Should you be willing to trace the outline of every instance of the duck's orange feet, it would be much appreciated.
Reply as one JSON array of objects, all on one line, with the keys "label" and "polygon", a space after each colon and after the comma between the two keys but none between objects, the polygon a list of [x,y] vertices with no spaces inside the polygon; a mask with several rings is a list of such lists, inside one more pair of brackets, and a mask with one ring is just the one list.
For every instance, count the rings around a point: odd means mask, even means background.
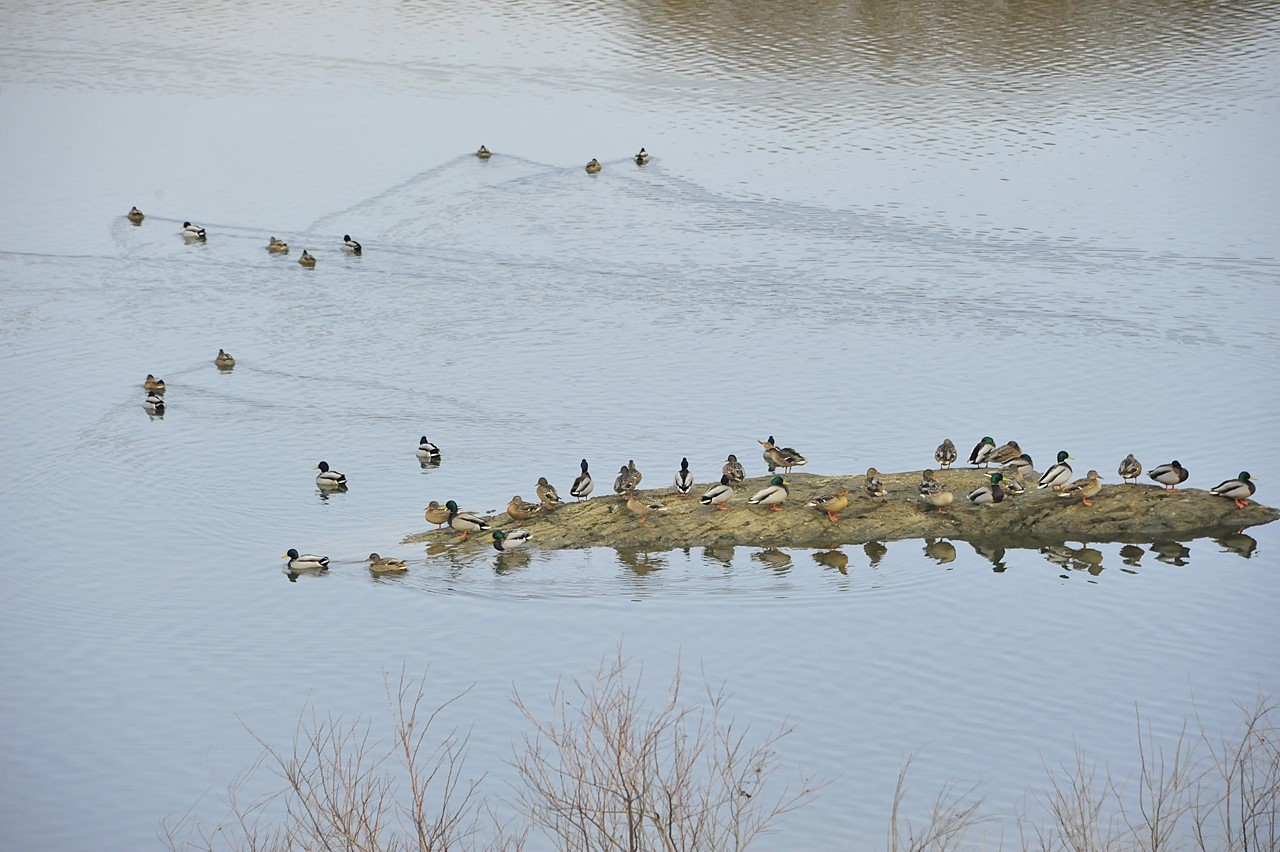
[{"label": "duck's orange feet", "polygon": [[716,506],[719,511],[726,511],[730,509],[726,505],[720,504]]},{"label": "duck's orange feet", "polygon": [[1086,497],[1082,497],[1082,501],[1085,506],[1091,506],[1093,505],[1091,501]]},{"label": "duck's orange feet", "polygon": [[780,506],[775,504],[770,506],[770,510],[773,511],[781,511],[781,507]]},{"label": "duck's orange feet", "polygon": [[830,512],[827,512],[827,515],[830,521],[834,522],[839,520],[839,516]]},{"label": "duck's orange feet", "polygon": [[640,518],[640,523],[645,523],[647,520],[647,513]]},{"label": "duck's orange feet", "polygon": [[459,540],[465,540],[467,539],[469,535],[469,531],[464,531],[460,536],[458,536]]},{"label": "duck's orange feet", "polygon": [[1241,499],[1236,499],[1235,502],[1239,509],[1244,509],[1247,505],[1247,500]]}]

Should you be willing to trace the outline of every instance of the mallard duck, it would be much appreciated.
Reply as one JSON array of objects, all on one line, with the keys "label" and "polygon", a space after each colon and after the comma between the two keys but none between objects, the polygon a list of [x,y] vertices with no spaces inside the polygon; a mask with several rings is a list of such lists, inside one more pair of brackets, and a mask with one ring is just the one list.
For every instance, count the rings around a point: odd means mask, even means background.
[{"label": "mallard duck", "polygon": [[618,475],[615,479],[613,486],[615,493],[621,495],[625,495],[629,492],[634,490],[635,484],[632,480],[631,469],[626,465],[621,465],[619,471]]},{"label": "mallard duck", "polygon": [[883,503],[887,503],[887,491],[879,478],[880,474],[873,466],[867,470],[865,477],[864,489],[868,496],[874,499],[879,499]]},{"label": "mallard duck", "polygon": [[436,525],[437,529],[442,528],[448,521],[449,515],[449,511],[446,507],[442,506],[436,501],[431,501],[424,511],[425,520]]},{"label": "mallard duck", "polygon": [[182,234],[185,239],[192,240],[198,240],[202,241],[206,239],[206,232],[204,228],[193,224],[188,221],[184,221]]},{"label": "mallard duck", "polygon": [[948,468],[957,460],[958,456],[957,448],[949,438],[943,441],[935,450],[935,460],[944,468]]},{"label": "mallard duck", "polygon": [[628,470],[633,486],[638,486],[642,480],[643,475],[636,466],[634,459],[628,461]]},{"label": "mallard duck", "polygon": [[314,469],[320,471],[316,478],[316,485],[322,488],[343,488],[347,487],[347,477],[343,474],[332,470],[326,461],[320,461]]},{"label": "mallard duck", "polygon": [[287,242],[278,239],[274,236],[271,236],[267,247],[268,253],[279,253],[283,254],[289,252],[289,247]]},{"label": "mallard duck", "polygon": [[1031,457],[1027,453],[1022,453],[1021,455],[1005,463],[1002,470],[1006,472],[1016,471],[1024,477],[1034,473],[1034,463]]},{"label": "mallard duck", "polygon": [[781,476],[775,476],[770,480],[770,484],[755,493],[747,502],[754,505],[766,505],[773,511],[781,511],[780,505],[789,495],[788,485]]},{"label": "mallard duck", "polygon": [[510,531],[496,530],[492,532],[494,549],[501,553],[514,551],[526,547],[531,539],[531,532],[527,529],[515,529]]},{"label": "mallard duck", "polygon": [[155,377],[149,373],[144,381],[144,390],[158,394],[163,394],[166,390],[166,385],[164,380]]},{"label": "mallard duck", "polygon": [[580,473],[574,480],[570,489],[570,494],[577,499],[581,500],[589,498],[594,488],[594,482],[588,470],[588,463],[586,459],[582,459],[580,463]]},{"label": "mallard duck", "polygon": [[1118,470],[1118,474],[1126,484],[1135,484],[1143,469],[1141,462],[1136,459],[1134,455],[1130,452],[1120,464]]},{"label": "mallard duck", "polygon": [[221,369],[230,369],[234,367],[236,363],[235,358],[223,350],[219,349],[218,353],[214,360],[215,365]]},{"label": "mallard duck", "polygon": [[136,225],[141,223],[144,220],[145,216],[136,206],[133,206],[127,215],[128,220]]},{"label": "mallard duck", "polygon": [[745,478],[745,470],[734,454],[729,454],[725,463],[722,469],[722,473],[729,478],[730,482],[734,484],[741,483]]},{"label": "mallard duck", "polygon": [[833,495],[824,495],[815,497],[807,503],[807,507],[814,508],[825,513],[830,521],[834,522],[839,520],[839,513],[849,506],[849,492],[847,488],[842,488]]},{"label": "mallard duck", "polygon": [[922,477],[919,486],[919,491],[921,495],[936,492],[942,490],[943,486],[941,482],[935,478],[934,470],[927,469],[922,472]]},{"label": "mallard duck", "polygon": [[1006,467],[1001,469],[1001,471],[1003,477],[1002,484],[1007,496],[1018,496],[1026,493],[1027,488],[1025,476],[1020,468],[1014,467]]},{"label": "mallard duck", "polygon": [[539,503],[529,503],[524,501],[520,495],[515,495],[506,507],[507,514],[512,518],[516,520],[523,521],[528,520],[543,510],[543,506]]},{"label": "mallard duck", "polygon": [[485,145],[481,145],[475,153],[475,156],[483,160],[489,159],[492,155]]},{"label": "mallard duck", "polygon": [[439,447],[432,442],[424,435],[422,435],[418,446],[416,452],[417,457],[424,460],[438,462],[442,456]]},{"label": "mallard duck", "polygon": [[408,567],[406,561],[392,557],[382,557],[375,552],[370,554],[367,560],[369,564],[369,570],[376,573],[395,573],[407,571]]},{"label": "mallard duck", "polygon": [[1048,487],[1055,491],[1059,491],[1061,487],[1070,481],[1072,476],[1072,468],[1066,461],[1073,458],[1064,450],[1057,453],[1057,462],[1044,472],[1037,484],[1037,488],[1044,488]]},{"label": "mallard duck", "polygon": [[144,408],[150,413],[159,415],[163,415],[165,408],[165,402],[163,397],[154,392],[149,392],[144,401]]},{"label": "mallard duck", "polygon": [[307,268],[314,268],[316,264],[316,259],[305,249],[297,262]]},{"label": "mallard duck", "polygon": [[682,496],[689,495],[694,485],[694,478],[692,474],[689,470],[689,464],[687,458],[682,458],[680,470],[675,474],[673,485],[678,494]]},{"label": "mallard duck", "polygon": [[1005,444],[995,449],[987,456],[986,461],[991,464],[1004,464],[1009,462],[1018,457],[1022,454],[1022,450],[1016,441],[1010,441]]},{"label": "mallard duck", "polygon": [[472,531],[486,531],[490,529],[489,523],[482,518],[472,513],[460,511],[455,501],[449,500],[445,505],[448,510],[447,524],[453,529],[462,533],[459,537],[462,541],[467,539]]},{"label": "mallard duck", "polygon": [[921,489],[920,496],[921,501],[937,508],[939,513],[943,513],[944,507],[951,504],[954,498],[954,494],[949,487],[941,486],[937,489],[928,491]]},{"label": "mallard duck", "polygon": [[1209,490],[1213,493],[1233,500],[1239,509],[1244,509],[1248,503],[1248,499],[1256,492],[1256,486],[1250,474],[1246,471],[1241,471],[1237,478],[1226,480]]},{"label": "mallard duck", "polygon": [[1175,459],[1170,463],[1159,466],[1148,473],[1149,478],[1165,486],[1165,490],[1169,492],[1178,492],[1177,486],[1188,479],[1189,472]]},{"label": "mallard duck", "polygon": [[585,167],[586,173],[593,174],[599,173],[602,169],[602,165],[594,157]]},{"label": "mallard duck", "polygon": [[967,495],[969,501],[977,505],[997,504],[1004,500],[1005,494],[1000,484],[1004,477],[1000,472],[991,474],[990,482],[975,489]]},{"label": "mallard duck", "polygon": [[1092,506],[1091,498],[1100,493],[1102,486],[1098,472],[1094,470],[1089,470],[1085,478],[1078,479],[1062,487],[1058,496],[1065,497],[1080,496],[1084,505]]},{"label": "mallard duck", "polygon": [[282,557],[289,559],[288,566],[292,571],[315,570],[328,570],[330,559],[326,556],[307,554],[300,554],[298,550],[290,548]]},{"label": "mallard duck", "polygon": [[767,441],[758,441],[764,449],[762,455],[768,466],[769,473],[773,473],[778,468],[782,468],[786,474],[794,467],[806,465],[807,461],[795,448],[775,446],[774,438],[771,434]]},{"label": "mallard duck", "polygon": [[969,464],[976,466],[987,466],[990,455],[995,451],[996,447],[993,437],[985,436],[973,449],[969,458]]},{"label": "mallard duck", "polygon": [[362,255],[362,247],[360,243],[351,238],[349,234],[344,234],[342,247],[343,251],[356,255]]},{"label": "mallard duck", "polygon": [[647,521],[648,514],[652,512],[663,512],[667,511],[667,507],[662,503],[653,499],[643,499],[637,496],[636,492],[633,490],[628,492],[627,507],[629,511],[641,515],[640,519],[641,523]]},{"label": "mallard duck", "polygon": [[650,160],[650,155],[643,146],[638,153],[634,155],[634,162],[638,165],[646,165]]},{"label": "mallard duck", "polygon": [[700,498],[700,503],[704,505],[713,506],[718,510],[729,510],[725,504],[734,493],[733,482],[732,478],[726,473],[721,478],[720,482],[707,490]]},{"label": "mallard duck", "polygon": [[544,509],[551,511],[556,507],[565,503],[559,496],[557,490],[550,484],[545,476],[539,478],[536,487],[536,492]]}]

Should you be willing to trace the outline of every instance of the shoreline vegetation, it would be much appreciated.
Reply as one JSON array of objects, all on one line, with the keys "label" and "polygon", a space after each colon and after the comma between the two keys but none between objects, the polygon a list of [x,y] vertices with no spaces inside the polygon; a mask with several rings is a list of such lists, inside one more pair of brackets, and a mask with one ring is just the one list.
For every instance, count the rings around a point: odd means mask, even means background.
[{"label": "shoreline vegetation", "polygon": [[[697,484],[687,496],[678,495],[673,487],[635,492],[644,502],[661,501],[667,510],[649,513],[646,521],[628,509],[626,500],[610,493],[579,502],[569,502],[518,521],[503,511],[486,519],[494,530],[528,529],[531,547],[554,550],[601,546],[661,550],[703,546],[818,547],[911,539],[948,539],[1013,547],[1040,547],[1069,541],[1139,543],[1220,535],[1275,521],[1280,511],[1251,501],[1241,509],[1233,501],[1203,489],[1188,488],[1169,493],[1156,484],[1105,484],[1087,507],[1078,496],[1062,497],[1048,489],[1037,490],[1029,476],[1027,492],[994,505],[972,505],[965,495],[989,481],[993,470],[966,468],[934,471],[937,480],[954,492],[954,501],[941,512],[918,499],[922,471],[879,474],[887,502],[867,496],[865,475],[835,476],[795,473],[784,476],[791,490],[780,511],[746,504],[749,497],[769,484],[770,477],[754,477],[737,484],[724,512],[698,502],[711,483]],[[833,494],[847,487],[851,500],[833,522],[824,512],[806,505],[817,496]],[[408,535],[403,543],[432,542],[456,539],[459,534],[447,527]],[[479,532],[458,544],[483,548],[492,544],[490,532]]]}]

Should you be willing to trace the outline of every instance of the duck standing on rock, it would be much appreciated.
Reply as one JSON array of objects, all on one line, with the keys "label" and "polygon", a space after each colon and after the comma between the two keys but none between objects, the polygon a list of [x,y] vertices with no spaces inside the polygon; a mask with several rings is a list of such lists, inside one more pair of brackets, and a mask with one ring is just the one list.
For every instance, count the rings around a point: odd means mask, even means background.
[{"label": "duck standing on rock", "polygon": [[1072,469],[1066,460],[1074,458],[1064,450],[1057,453],[1057,462],[1048,469],[1041,477],[1037,484],[1037,488],[1050,488],[1055,492],[1061,490],[1061,487],[1070,481],[1072,476]]},{"label": "duck standing on rock", "polygon": [[995,451],[996,447],[993,437],[985,436],[973,449],[969,458],[969,464],[976,466],[981,466],[986,467],[989,462],[989,457]]},{"label": "duck standing on rock", "polygon": [[675,475],[673,485],[678,495],[683,496],[689,496],[694,485],[694,478],[692,474],[689,470],[689,463],[687,458],[682,458],[680,470]]},{"label": "duck standing on rock", "polygon": [[626,499],[629,492],[633,491],[636,485],[632,480],[632,476],[631,469],[626,465],[622,465],[616,478],[613,485],[614,491],[620,496]]},{"label": "duck standing on rock", "polygon": [[928,505],[936,507],[939,513],[944,513],[944,507],[950,505],[954,499],[954,493],[950,488],[939,483],[938,489],[927,490],[922,486],[920,493],[920,500]]},{"label": "duck standing on rock", "polygon": [[1076,480],[1065,486],[1059,492],[1059,496],[1064,497],[1080,496],[1085,506],[1092,506],[1091,498],[1100,493],[1102,486],[1098,472],[1094,470],[1090,470],[1085,478]]},{"label": "duck standing on rock", "polygon": [[628,463],[628,469],[630,478],[633,486],[638,486],[642,480],[643,474],[638,469],[633,458]]},{"label": "duck standing on rock", "polygon": [[589,498],[594,488],[594,483],[588,469],[588,463],[586,459],[582,459],[580,463],[580,473],[574,480],[570,489],[570,494],[578,500],[581,500]]},{"label": "duck standing on rock", "polygon": [[315,469],[320,471],[316,478],[316,485],[322,488],[336,489],[338,488],[345,489],[347,486],[347,479],[345,475],[336,471],[332,470],[326,461],[320,461]]},{"label": "duck standing on rock", "polygon": [[722,469],[722,474],[729,477],[730,483],[735,484],[743,482],[745,478],[745,471],[742,465],[734,454],[729,454],[725,463]]},{"label": "duck standing on rock", "polygon": [[789,495],[788,483],[780,476],[773,476],[768,485],[755,493],[747,502],[753,505],[766,505],[773,511],[781,511],[780,505]]},{"label": "duck standing on rock", "polygon": [[1006,467],[1001,469],[1001,471],[1003,477],[1002,486],[1005,490],[1007,496],[1018,496],[1026,493],[1026,479],[1020,468],[1014,467]]},{"label": "duck standing on rock", "polygon": [[506,507],[506,511],[509,516],[515,520],[522,521],[528,520],[543,510],[543,506],[539,503],[529,503],[524,501],[520,495],[515,495]]},{"label": "duck standing on rock", "polygon": [[490,529],[489,523],[473,513],[460,511],[457,503],[453,500],[448,500],[445,505],[448,510],[447,524],[453,529],[460,532],[459,540],[466,540],[471,532],[478,531],[486,531]]},{"label": "duck standing on rock", "polygon": [[998,464],[1003,465],[1017,458],[1022,454],[1022,450],[1016,441],[1009,441],[1004,445],[993,450],[987,457],[986,461],[991,464]]},{"label": "duck standing on rock", "polygon": [[718,510],[728,510],[726,503],[735,491],[732,485],[733,481],[728,474],[724,474],[718,484],[711,486],[701,497],[699,502],[703,505],[713,506]]},{"label": "duck standing on rock", "polygon": [[807,461],[795,448],[785,447],[777,447],[774,440],[774,436],[770,435],[766,441],[758,441],[764,449],[762,455],[767,464],[769,473],[774,473],[777,468],[782,468],[786,474],[794,467],[806,465]]},{"label": "duck standing on rock", "polygon": [[1148,477],[1165,486],[1166,491],[1172,493],[1178,492],[1177,485],[1185,482],[1189,475],[1188,470],[1180,465],[1179,461],[1175,460],[1168,464],[1161,465],[1149,472]]},{"label": "duck standing on rock", "polygon": [[1246,471],[1242,471],[1237,478],[1227,480],[1210,489],[1212,493],[1234,500],[1237,507],[1243,509],[1247,506],[1248,500],[1256,491],[1256,486],[1250,474]]},{"label": "duck standing on rock", "polygon": [[849,506],[849,493],[847,488],[841,488],[837,493],[830,495],[816,496],[806,505],[825,513],[830,521],[834,522],[839,520],[839,513]]},{"label": "duck standing on rock", "polygon": [[527,547],[532,537],[531,532],[526,529],[517,529],[509,531],[497,530],[492,531],[494,549],[500,553],[510,552]]},{"label": "duck standing on rock", "polygon": [[879,499],[882,504],[887,503],[887,492],[880,479],[880,474],[876,468],[872,467],[867,470],[865,477],[864,490],[872,499]]},{"label": "duck standing on rock", "polygon": [[563,505],[564,501],[560,498],[556,489],[550,484],[545,476],[539,478],[536,487],[536,492],[543,508],[548,512],[553,511],[558,506]]},{"label": "duck standing on rock", "polygon": [[631,512],[641,515],[640,520],[642,523],[647,521],[648,514],[651,512],[663,512],[667,511],[667,507],[662,503],[653,499],[642,499],[638,497],[634,489],[627,492],[627,507]]},{"label": "duck standing on rock", "polygon": [[948,468],[958,459],[958,452],[954,443],[948,438],[943,441],[935,450],[935,459],[943,469]]},{"label": "duck standing on rock", "polygon": [[1118,470],[1119,475],[1126,484],[1135,484],[1143,469],[1141,462],[1136,459],[1134,455],[1130,452],[1120,464]]},{"label": "duck standing on rock", "polygon": [[975,489],[968,494],[968,500],[975,505],[985,505],[998,504],[1004,500],[1005,494],[1000,484],[1004,477],[1000,472],[991,474],[990,482]]},{"label": "duck standing on rock", "polygon": [[440,529],[448,522],[449,516],[449,511],[446,507],[442,506],[436,501],[431,501],[424,511],[425,520],[436,525],[436,529]]},{"label": "duck standing on rock", "polygon": [[943,484],[935,478],[934,470],[927,469],[922,472],[922,477],[919,486],[919,491],[921,495],[939,491],[943,489]]}]

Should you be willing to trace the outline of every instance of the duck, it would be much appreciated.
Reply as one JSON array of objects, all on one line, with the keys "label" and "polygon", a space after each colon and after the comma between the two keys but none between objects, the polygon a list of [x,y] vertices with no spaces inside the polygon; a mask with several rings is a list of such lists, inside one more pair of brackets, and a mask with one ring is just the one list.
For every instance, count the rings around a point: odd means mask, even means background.
[{"label": "duck", "polygon": [[630,477],[634,486],[638,486],[642,480],[643,475],[636,466],[634,459],[628,461],[628,469]]},{"label": "duck", "polygon": [[316,260],[305,248],[298,261],[299,264],[307,268],[314,268],[316,264]]},{"label": "duck", "polygon": [[976,466],[982,465],[984,468],[988,463],[989,456],[995,451],[996,447],[993,437],[985,436],[973,449],[969,458],[969,464]]},{"label": "duck", "polygon": [[369,570],[376,573],[395,573],[407,571],[408,567],[406,561],[392,557],[381,557],[378,553],[374,552],[369,555],[367,561],[369,564]]},{"label": "duck", "polygon": [[290,548],[282,557],[289,559],[288,568],[293,571],[312,570],[328,570],[330,559],[326,556],[307,554],[300,554],[298,550]]},{"label": "duck", "polygon": [[922,477],[919,486],[919,492],[923,495],[929,493],[933,493],[942,490],[943,486],[941,482],[935,478],[934,470],[927,469],[922,472]]},{"label": "duck", "polygon": [[689,470],[689,463],[687,458],[682,458],[680,470],[675,474],[673,485],[678,494],[682,496],[689,495],[694,485],[694,478],[692,474]]},{"label": "duck", "polygon": [[817,496],[808,502],[807,506],[825,513],[830,521],[834,522],[839,520],[839,513],[848,507],[850,501],[848,488],[842,488],[834,494]]},{"label": "duck", "polygon": [[490,158],[492,154],[483,143],[475,153],[475,156],[482,160],[486,160]]},{"label": "duck", "polygon": [[149,392],[144,401],[144,407],[150,414],[163,415],[165,410],[165,402],[163,397],[154,392]]},{"label": "duck", "polygon": [[218,354],[215,356],[214,363],[219,369],[230,369],[234,367],[236,363],[234,357],[227,353],[223,349],[219,349]]},{"label": "duck", "polygon": [[417,457],[427,461],[438,462],[442,456],[439,447],[432,442],[424,435],[422,435],[418,446],[416,452]]},{"label": "duck", "polygon": [[1091,498],[1097,495],[1103,489],[1097,470],[1089,470],[1085,478],[1076,480],[1062,487],[1058,495],[1062,497],[1071,497],[1078,494],[1085,506],[1093,506]]},{"label": "duck", "polygon": [[993,464],[998,464],[1002,465],[1018,457],[1022,454],[1022,450],[1016,441],[1009,441],[1004,445],[993,450],[987,457],[986,462]]},{"label": "duck", "polygon": [[1126,484],[1135,484],[1143,469],[1141,462],[1137,460],[1133,454],[1130,452],[1120,464],[1118,470],[1118,474]]},{"label": "duck", "polygon": [[758,441],[764,449],[762,454],[771,474],[778,468],[783,468],[784,473],[789,473],[793,467],[807,465],[807,461],[795,448],[785,447],[777,447],[771,434],[766,441]]},{"label": "duck", "polygon": [[445,505],[448,510],[447,524],[453,529],[462,533],[458,538],[465,541],[471,532],[478,531],[486,531],[490,529],[489,523],[482,518],[472,513],[460,511],[457,503],[453,500],[448,500]]},{"label": "duck", "polygon": [[1256,491],[1256,486],[1249,472],[1243,470],[1236,478],[1227,480],[1210,489],[1211,493],[1232,499],[1239,509],[1244,509],[1248,504],[1248,500]]},{"label": "duck", "polygon": [[732,478],[726,472],[721,478],[719,483],[710,487],[700,498],[701,505],[713,506],[718,510],[728,510],[726,503],[734,493],[733,482]]},{"label": "duck", "polygon": [[1005,467],[1000,470],[1003,477],[1002,484],[1007,496],[1018,496],[1026,493],[1026,479],[1021,469],[1016,467]]},{"label": "duck", "polygon": [[627,465],[621,465],[619,471],[618,475],[615,479],[613,487],[616,494],[623,495],[635,489],[635,484],[632,480],[631,471]]},{"label": "duck", "polygon": [[999,472],[991,473],[990,482],[975,489],[967,495],[969,501],[976,505],[987,505],[1000,503],[1004,500],[1005,494],[1000,484],[1004,476]]},{"label": "duck", "polygon": [[522,528],[508,531],[499,529],[492,532],[494,550],[501,553],[514,551],[526,547],[532,538],[531,531]]},{"label": "duck", "polygon": [[887,491],[879,478],[880,474],[873,466],[867,470],[865,477],[864,490],[872,499],[880,499],[881,503],[887,503]]},{"label": "duck", "polygon": [[580,463],[580,474],[576,477],[571,485],[569,494],[579,500],[588,499],[594,488],[594,483],[588,469],[588,460],[582,459]]},{"label": "duck", "polygon": [[545,476],[540,477],[536,485],[536,492],[541,502],[542,507],[548,511],[553,511],[556,506],[563,505],[564,501],[560,498],[556,489],[550,484]]},{"label": "duck", "polygon": [[289,247],[287,242],[280,240],[274,236],[271,236],[266,247],[269,253],[279,253],[284,254],[289,252]]},{"label": "duck", "polygon": [[193,224],[188,221],[184,221],[182,234],[184,238],[191,240],[200,240],[202,241],[206,239],[206,232],[204,228]]},{"label": "duck", "polygon": [[1066,460],[1074,458],[1064,450],[1058,452],[1056,463],[1046,470],[1037,483],[1037,489],[1048,487],[1055,491],[1059,491],[1061,487],[1069,482],[1072,476],[1072,469]]},{"label": "duck", "polygon": [[921,501],[937,508],[938,513],[944,513],[944,507],[949,505],[953,502],[954,494],[950,487],[940,485],[939,489],[926,491],[922,488],[920,494]]},{"label": "duck", "polygon": [[741,483],[745,478],[745,471],[742,465],[734,454],[729,454],[726,461],[723,466],[722,473],[729,478],[730,482],[734,484]]},{"label": "duck", "polygon": [[635,490],[628,491],[627,507],[629,511],[641,515],[640,520],[642,523],[647,521],[648,515],[652,512],[663,512],[667,511],[667,507],[662,503],[656,500],[648,499],[642,499],[638,497]]},{"label": "duck", "polygon": [[1024,453],[1005,463],[1002,469],[1005,473],[1016,471],[1024,477],[1034,472],[1034,462],[1029,454]]},{"label": "duck", "polygon": [[127,219],[135,225],[141,224],[145,217],[145,215],[135,206],[133,206],[127,215]]},{"label": "duck", "polygon": [[766,505],[773,511],[781,511],[780,505],[789,495],[788,483],[780,476],[773,476],[768,485],[755,493],[747,502],[753,505]]},{"label": "duck", "polygon": [[943,469],[948,468],[958,459],[958,453],[955,444],[948,438],[943,441],[935,450],[935,459]]},{"label": "duck", "polygon": [[1176,486],[1187,480],[1189,473],[1176,459],[1170,463],[1159,466],[1148,473],[1149,478],[1165,486],[1167,492],[1176,493],[1178,490]]},{"label": "duck", "polygon": [[590,174],[598,174],[602,169],[602,165],[594,158],[586,164],[585,171]]},{"label": "duck", "polygon": [[326,461],[320,461],[314,469],[320,471],[316,478],[316,485],[322,488],[347,488],[347,479],[345,475],[336,471],[331,470]]},{"label": "duck", "polygon": [[349,234],[344,234],[342,247],[343,251],[356,255],[362,255],[362,247],[360,243],[351,238]]},{"label": "duck", "polygon": [[166,385],[164,380],[155,377],[149,373],[144,381],[144,390],[158,394],[163,394],[166,390]]},{"label": "duck", "polygon": [[436,501],[431,501],[424,511],[425,520],[436,525],[436,529],[440,529],[448,522],[449,516],[449,511],[446,507],[442,506]]},{"label": "duck", "polygon": [[648,164],[650,160],[650,156],[646,149],[642,147],[637,154],[634,155],[634,162],[638,165],[644,165]]},{"label": "duck", "polygon": [[509,516],[515,520],[522,521],[528,520],[543,510],[543,506],[539,503],[529,503],[524,501],[520,495],[515,495],[506,507],[506,511]]}]

